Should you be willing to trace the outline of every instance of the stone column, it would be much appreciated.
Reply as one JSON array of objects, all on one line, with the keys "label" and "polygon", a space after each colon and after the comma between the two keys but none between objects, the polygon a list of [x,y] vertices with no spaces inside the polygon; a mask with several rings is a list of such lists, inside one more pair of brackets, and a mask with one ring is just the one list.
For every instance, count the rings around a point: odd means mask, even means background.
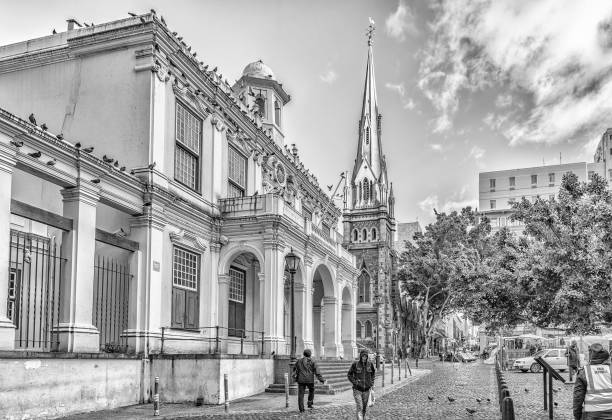
[{"label": "stone column", "polygon": [[[259,283],[258,291],[259,293],[258,297],[259,299],[259,314],[258,323],[256,329],[258,331],[264,331],[264,323],[265,301],[265,275],[263,272],[259,272],[257,275]],[[262,268],[261,261],[260,263],[260,269]]]},{"label": "stone column", "polygon": [[323,357],[323,341],[321,331],[321,314],[322,310],[321,306],[313,306],[313,316],[312,320],[313,326],[313,344],[314,354],[318,357]]},{"label": "stone column", "polygon": [[14,349],[15,341],[15,327],[12,321],[7,317],[8,287],[9,274],[10,236],[10,224],[11,214],[10,210],[12,189],[11,190],[13,169],[16,163],[15,151],[5,144],[0,142],[0,186],[0,231],[0,266],[0,350],[10,350]]},{"label": "stone column", "polygon": [[299,356],[305,348],[304,331],[306,320],[306,310],[305,312],[306,304],[306,288],[304,283],[295,283],[294,287],[295,297],[295,312],[296,316],[295,323],[296,347],[296,354]]},{"label": "stone column", "polygon": [[[227,350],[228,326],[229,305],[229,284],[230,278],[229,274],[219,274],[218,277],[218,314],[217,312],[219,330],[218,335],[219,339],[218,346],[215,350],[221,353],[225,353]],[[213,336],[217,333],[216,332],[212,332]]]},{"label": "stone column", "polygon": [[60,300],[60,311],[58,328],[59,338],[59,350],[66,352],[99,352],[99,331],[92,324],[95,250],[96,209],[99,197],[99,190],[95,185],[80,179],[78,186],[61,190],[63,198],[63,215],[73,220],[73,230],[62,234],[61,255],[67,260],[62,268],[62,286]]},{"label": "stone column", "polygon": [[353,319],[352,312],[355,306],[349,303],[343,303],[341,307],[341,337],[343,349],[343,357],[349,360],[352,356],[352,344],[354,341],[355,321]]},{"label": "stone column", "polygon": [[303,312],[304,316],[303,321],[303,342],[304,348],[311,348],[314,352],[313,327],[314,321],[313,304],[312,272],[312,258],[307,255],[304,259],[304,273],[305,277],[303,280],[305,288],[304,293],[304,305]]},{"label": "stone column", "polygon": [[163,273],[171,273],[171,267],[166,267],[163,260],[164,250],[164,244],[169,242],[164,240],[165,221],[161,214],[161,210],[152,207],[143,215],[132,219],[130,224],[131,230],[130,239],[139,242],[139,251],[135,252],[130,263],[133,276],[130,288],[129,317],[128,316],[129,328],[126,333],[130,351],[147,354],[152,350],[161,350],[161,327],[170,326],[170,321],[162,318],[171,316],[171,296],[163,292]]},{"label": "stone column", "polygon": [[284,271],[283,246],[278,240],[264,240],[264,273],[265,277],[264,324],[265,353],[273,351],[279,355],[279,350],[284,354],[285,344],[285,339],[282,333],[283,327],[284,286],[283,277]]},{"label": "stone column", "polygon": [[338,299],[334,296],[325,296],[323,299],[323,308],[325,325],[323,335],[323,344],[326,358],[335,358],[342,354],[342,348],[339,329],[337,328],[338,322]]}]

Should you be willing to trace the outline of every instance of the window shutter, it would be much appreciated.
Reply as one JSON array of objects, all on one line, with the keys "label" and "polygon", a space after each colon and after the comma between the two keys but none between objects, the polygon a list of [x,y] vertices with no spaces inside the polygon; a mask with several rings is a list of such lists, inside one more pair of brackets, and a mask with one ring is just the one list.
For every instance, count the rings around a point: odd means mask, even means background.
[{"label": "window shutter", "polygon": [[172,288],[172,318],[171,323],[173,328],[185,328],[185,290],[177,288]]},{"label": "window shutter", "polygon": [[198,328],[198,317],[199,313],[198,302],[198,297],[196,292],[186,291],[185,294],[185,328]]}]

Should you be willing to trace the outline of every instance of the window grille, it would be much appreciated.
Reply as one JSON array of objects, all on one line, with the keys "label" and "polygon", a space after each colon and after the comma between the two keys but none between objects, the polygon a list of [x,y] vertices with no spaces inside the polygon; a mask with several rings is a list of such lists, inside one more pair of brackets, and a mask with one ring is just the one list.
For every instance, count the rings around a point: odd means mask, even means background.
[{"label": "window grille", "polygon": [[173,269],[173,285],[176,286],[196,291],[198,284],[199,262],[199,255],[180,248],[176,247],[174,248]]},{"label": "window grille", "polygon": [[241,303],[245,302],[244,301],[245,272],[234,268],[230,268],[229,273],[229,300]]},{"label": "window grille", "polygon": [[187,110],[182,104],[176,103],[176,138],[175,161],[175,179],[181,183],[194,190],[199,188],[199,166],[202,132],[202,121],[192,113]]},{"label": "window grille", "polygon": [[228,195],[231,197],[241,197],[245,195],[246,189],[246,181],[247,159],[233,147],[230,145],[228,152]]}]

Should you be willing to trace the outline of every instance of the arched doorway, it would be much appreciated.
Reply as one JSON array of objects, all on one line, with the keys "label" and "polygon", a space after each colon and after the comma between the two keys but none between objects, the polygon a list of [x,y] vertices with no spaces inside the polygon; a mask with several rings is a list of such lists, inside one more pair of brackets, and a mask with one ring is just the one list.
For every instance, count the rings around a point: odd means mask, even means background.
[{"label": "arched doorway", "polygon": [[347,285],[343,290],[342,294],[341,329],[341,336],[344,353],[344,358],[351,359],[356,356],[354,353],[356,348],[355,339],[355,334],[353,328],[355,328],[355,324],[353,315],[354,311],[350,289]]},{"label": "arched doorway", "polygon": [[337,357],[341,352],[340,338],[338,320],[338,303],[334,291],[334,284],[331,270],[322,263],[315,270],[313,276],[313,314],[312,318],[313,326],[312,330],[313,334],[314,352],[317,357]]},{"label": "arched doorway", "polygon": [[219,304],[220,311],[225,312],[225,317],[220,317],[220,326],[223,331],[223,335],[228,337],[226,352],[232,354],[237,353],[258,354],[261,345],[256,341],[261,338],[259,331],[263,330],[263,309],[260,298],[263,294],[263,284],[260,280],[261,276],[261,263],[255,254],[247,251],[238,253],[230,259],[226,265],[226,274],[220,276],[225,281],[220,281]]}]

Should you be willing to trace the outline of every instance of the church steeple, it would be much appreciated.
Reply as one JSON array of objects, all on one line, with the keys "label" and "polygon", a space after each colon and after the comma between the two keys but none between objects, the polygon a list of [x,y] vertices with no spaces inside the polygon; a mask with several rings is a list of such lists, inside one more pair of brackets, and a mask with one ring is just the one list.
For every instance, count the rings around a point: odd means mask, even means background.
[{"label": "church steeple", "polygon": [[[363,204],[370,205],[376,202],[386,205],[387,193],[387,174],[385,161],[382,151],[381,130],[382,116],[379,112],[378,108],[373,55],[373,46],[374,22],[371,21],[367,31],[368,41],[368,51],[361,116],[359,122],[358,145],[354,168],[351,179],[351,183],[356,193],[354,201],[355,205]],[[364,189],[370,194],[364,194]]]}]

